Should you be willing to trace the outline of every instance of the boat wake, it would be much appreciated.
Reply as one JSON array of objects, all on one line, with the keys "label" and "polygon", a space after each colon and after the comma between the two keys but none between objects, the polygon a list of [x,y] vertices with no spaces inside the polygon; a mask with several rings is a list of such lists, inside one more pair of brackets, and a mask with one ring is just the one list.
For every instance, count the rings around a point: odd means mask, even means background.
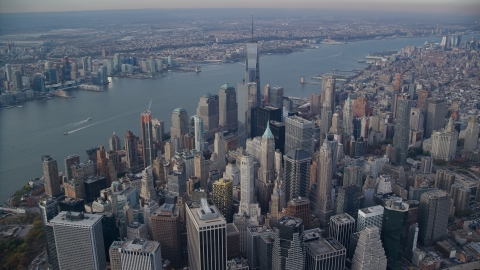
[{"label": "boat wake", "polygon": [[91,118],[86,119],[81,121],[79,121],[68,125],[71,126],[75,127],[83,124],[91,120]]},{"label": "boat wake", "polygon": [[97,122],[97,123],[92,124],[80,127],[80,128],[72,130],[72,131],[65,132],[65,135],[73,133],[84,129],[98,124],[101,122]]}]

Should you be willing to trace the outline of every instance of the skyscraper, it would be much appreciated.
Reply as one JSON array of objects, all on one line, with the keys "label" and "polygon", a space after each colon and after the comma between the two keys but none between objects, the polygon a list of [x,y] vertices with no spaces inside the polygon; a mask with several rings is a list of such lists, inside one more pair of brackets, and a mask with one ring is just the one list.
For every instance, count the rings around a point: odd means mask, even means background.
[{"label": "skyscraper", "polygon": [[140,197],[144,199],[145,200],[149,199],[154,200],[158,199],[157,198],[156,190],[155,190],[153,181],[152,170],[151,166],[147,166],[142,172],[141,187]]},{"label": "skyscraper", "polygon": [[[260,262],[261,260],[260,250],[261,248],[262,237],[273,236],[273,230],[268,226],[251,226],[247,228],[247,256],[250,268],[255,270],[262,269],[267,269],[265,268],[261,268]],[[270,257],[270,262],[271,260],[271,253],[270,256],[266,255],[265,257]],[[268,259],[264,258],[262,259]]]},{"label": "skyscraper", "polygon": [[87,214],[76,212],[60,212],[56,217],[50,220],[53,227],[57,250],[59,269],[87,269],[102,270],[106,269],[106,257],[103,240],[102,219],[102,215],[92,214]]},{"label": "skyscraper", "polygon": [[406,232],[408,213],[409,205],[403,202],[401,197],[391,197],[386,203],[384,210],[382,228],[382,239],[383,245],[387,259],[387,263],[388,269],[402,269],[401,262],[403,256],[406,240]]},{"label": "skyscraper", "polygon": [[365,229],[370,226],[374,226],[376,227],[381,231],[383,220],[383,216],[384,210],[383,206],[379,205],[374,206],[361,209],[358,211],[357,226],[357,231],[361,231]]},{"label": "skyscraper", "polygon": [[263,212],[268,212],[268,206],[273,189],[273,184],[275,177],[274,165],[275,151],[275,142],[274,137],[269,127],[269,125],[267,122],[267,126],[261,140],[259,160],[259,167],[257,173],[257,177],[255,186],[257,190],[257,199],[261,207]]},{"label": "skyscraper", "polygon": [[309,190],[310,176],[310,168],[311,158],[310,154],[303,150],[295,149],[287,153],[284,157],[284,164],[283,179],[285,187],[285,201],[287,202],[294,198],[301,197],[308,197]]},{"label": "skyscraper", "polygon": [[76,155],[71,155],[64,159],[64,160],[66,176],[67,176],[67,180],[73,179],[73,175],[71,166],[74,165],[79,164],[80,162],[80,156]]},{"label": "skyscraper", "polygon": [[277,227],[275,230],[274,241],[272,253],[272,270],[304,269],[305,261],[305,251],[304,251],[302,235],[304,230],[302,221],[301,219],[288,216],[283,216],[278,222]]},{"label": "skyscraper", "polygon": [[41,218],[45,236],[46,240],[46,248],[48,259],[49,268],[53,270],[60,270],[58,263],[57,250],[55,242],[55,237],[54,233],[53,226],[49,221],[58,215],[58,203],[54,200],[45,200],[39,203],[40,213]]},{"label": "skyscraper", "polygon": [[410,111],[411,105],[409,100],[397,100],[397,112],[395,122],[395,132],[393,142],[393,146],[395,149],[395,162],[399,165],[405,165],[408,154],[409,138],[409,133]]},{"label": "skyscraper", "polygon": [[136,238],[125,241],[119,249],[121,264],[123,269],[133,269],[156,270],[163,270],[162,264],[161,247],[159,242],[155,241],[149,241],[145,239],[138,239]]},{"label": "skyscraper", "polygon": [[160,242],[162,249],[162,258],[170,260],[174,267],[181,267],[182,260],[181,229],[179,212],[179,208],[174,205],[176,204],[169,203],[165,203],[152,213],[151,217],[152,235],[153,240]]},{"label": "skyscraper", "polygon": [[282,109],[283,105],[283,99],[284,91],[283,87],[278,86],[268,87],[268,99],[270,106],[276,107],[277,108]]},{"label": "skyscraper", "polygon": [[442,159],[446,161],[449,161],[455,158],[458,137],[458,133],[455,128],[453,123],[453,119],[450,117],[448,124],[444,129],[435,131],[431,137],[431,157],[435,159]]},{"label": "skyscraper", "polygon": [[439,190],[434,191],[430,191],[422,194],[421,196],[418,217],[419,234],[418,239],[420,244],[426,246],[430,246],[437,242],[445,239],[448,235],[447,227],[448,223],[448,218],[451,206],[451,197],[446,192]]},{"label": "skyscraper", "polygon": [[353,113],[352,102],[349,95],[345,103],[343,110],[343,125],[345,136],[347,136],[348,137],[353,135]]},{"label": "skyscraper", "polygon": [[60,178],[58,172],[57,162],[49,155],[43,155],[42,158],[43,166],[43,170],[45,178],[45,193],[51,198],[61,195],[62,193],[60,189],[60,183],[61,185]]},{"label": "skyscraper", "polygon": [[253,29],[253,14],[252,16],[252,20],[251,39],[247,42],[246,47],[246,53],[245,74],[244,83],[252,83],[252,82],[256,83],[258,96],[258,101],[260,101],[260,86],[259,63],[259,52],[258,43],[254,40]]},{"label": "skyscraper", "polygon": [[303,223],[305,229],[309,229],[310,227],[311,214],[310,207],[310,203],[309,199],[302,197],[296,197],[291,199],[290,199],[287,204],[284,211],[284,215],[301,219]]},{"label": "skyscraper", "polygon": [[256,132],[255,136],[262,136],[266,129],[267,123],[271,120],[278,121],[276,122],[281,122],[282,120],[282,109],[267,105],[263,106],[256,109]]},{"label": "skyscraper", "polygon": [[159,142],[163,141],[164,131],[164,121],[157,119],[152,119],[152,131],[153,139],[155,142]]},{"label": "skyscraper", "polygon": [[5,67],[6,76],[6,80],[9,82],[12,82],[13,78],[12,68],[11,64],[6,64]]},{"label": "skyscraper", "polygon": [[297,116],[289,116],[285,118],[285,153],[287,153],[294,149],[302,149],[310,154],[313,150],[313,144],[315,123]]},{"label": "skyscraper", "polygon": [[239,214],[244,214],[251,217],[260,216],[260,209],[258,205],[254,200],[255,191],[254,186],[254,169],[253,156],[249,154],[246,154],[241,157],[240,171],[241,175],[241,185],[240,183],[241,190],[239,210]]},{"label": "skyscraper", "polygon": [[426,104],[427,102],[427,114],[426,123],[425,134],[424,138],[428,138],[432,135],[435,130],[438,130],[444,127],[444,122],[445,116],[447,112],[447,105],[445,99],[433,98],[428,98]]},{"label": "skyscraper", "polygon": [[238,138],[239,136],[238,142],[239,146],[245,147],[246,140],[255,136],[256,132],[256,108],[261,105],[260,98],[260,93],[256,83],[241,83],[237,85],[238,93]]},{"label": "skyscraper", "polygon": [[152,118],[150,110],[151,101],[146,111],[141,114],[141,121],[142,143],[142,150],[144,166],[145,168],[153,164],[153,160],[155,159],[156,155],[155,151],[153,148],[152,124]]},{"label": "skyscraper", "polygon": [[121,146],[121,142],[119,137],[114,132],[112,136],[109,139],[109,147],[111,151],[115,151],[122,150]]},{"label": "skyscraper", "polygon": [[382,243],[380,239],[380,231],[378,227],[373,226],[369,226],[363,230],[359,233],[359,237],[356,249],[353,257],[352,266],[351,270],[368,270],[372,269],[385,270],[387,267],[387,261]]},{"label": "skyscraper", "polygon": [[229,179],[220,178],[220,179],[214,182],[212,188],[212,199],[214,203],[220,211],[220,212],[224,217],[227,223],[232,223],[233,221],[233,181]]},{"label": "skyscraper", "polygon": [[333,111],[329,110],[329,105],[330,105],[328,101],[324,101],[323,104],[322,108],[321,121],[321,125],[320,130],[321,134],[327,134],[329,131],[332,124],[332,112]]},{"label": "skyscraper", "polygon": [[316,195],[316,215],[320,222],[320,226],[323,228],[327,228],[331,215],[333,214],[331,193],[332,187],[331,188],[334,171],[336,162],[337,148],[337,141],[326,138],[323,143],[317,155],[319,167],[317,178]]},{"label": "skyscraper", "polygon": [[237,124],[238,104],[237,104],[235,88],[228,84],[223,84],[219,91],[219,125],[223,127],[224,130],[231,132],[237,131]]},{"label": "skyscraper", "polygon": [[177,108],[173,111],[172,116],[172,125],[170,130],[171,132],[171,138],[178,137],[176,138],[181,138],[181,135],[189,132],[189,118],[186,110],[182,108]]},{"label": "skyscraper", "polygon": [[131,131],[127,131],[126,134],[124,141],[125,141],[126,161],[127,168],[135,168],[139,166],[138,148],[137,147],[138,143],[138,139]]},{"label": "skyscraper", "polygon": [[197,116],[194,116],[195,137],[195,149],[200,152],[203,152],[205,146],[204,137],[204,131],[203,118],[196,115]]},{"label": "skyscraper", "polygon": [[330,223],[328,235],[335,239],[345,247],[349,247],[351,235],[356,232],[355,220],[351,215],[344,213],[346,214],[340,214],[330,217]]},{"label": "skyscraper", "polygon": [[[360,199],[361,191],[360,187],[354,184],[352,185],[338,187],[338,193],[337,198],[336,209],[335,213],[337,214],[347,213],[353,216],[357,216],[360,203]],[[346,247],[349,245],[345,245]]]},{"label": "skyscraper", "polygon": [[465,136],[464,149],[465,151],[469,151],[477,149],[478,145],[478,139],[480,130],[480,126],[475,116],[473,116],[469,121],[467,128],[465,131]]},{"label": "skyscraper", "polygon": [[330,111],[333,112],[335,107],[335,79],[331,76],[325,76],[322,80],[322,87],[321,98],[322,110],[326,105],[326,111]]},{"label": "skyscraper", "polygon": [[305,249],[306,258],[305,259],[305,270],[343,270],[345,266],[346,252],[346,248],[334,238],[321,238],[322,231],[318,228],[315,228],[304,232],[302,237]]},{"label": "skyscraper", "polygon": [[222,215],[220,215],[218,210],[215,205],[207,203],[207,200],[202,198],[200,202],[194,201],[186,201],[186,208],[187,235],[188,249],[188,260],[190,269],[195,270],[226,270],[227,255],[226,222]]},{"label": "skyscraper", "polygon": [[[200,99],[197,109],[197,115],[203,119],[204,125],[204,130],[209,131],[213,131],[217,129],[219,125],[219,95],[212,95],[206,92]],[[230,105],[232,104],[227,104]]]}]

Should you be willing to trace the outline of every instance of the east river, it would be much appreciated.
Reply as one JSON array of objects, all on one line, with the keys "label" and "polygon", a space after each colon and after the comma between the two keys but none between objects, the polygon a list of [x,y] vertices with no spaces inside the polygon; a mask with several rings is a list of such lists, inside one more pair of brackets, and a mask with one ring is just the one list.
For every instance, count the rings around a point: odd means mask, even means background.
[{"label": "east river", "polygon": [[[217,93],[221,85],[229,83],[235,86],[242,81],[245,66],[243,62],[230,64],[211,64],[202,66],[200,73],[186,73],[168,72],[165,77],[154,80],[147,79],[111,78],[106,92],[93,92],[78,90],[69,93],[77,98],[55,98],[51,100],[38,100],[23,102],[23,106],[10,109],[0,108],[0,204],[29,181],[43,175],[41,155],[48,154],[57,160],[59,170],[64,171],[63,159],[70,154],[79,154],[83,162],[87,159],[85,149],[95,146],[104,145],[108,149],[108,139],[114,131],[123,140],[126,131],[130,130],[139,137],[140,133],[140,115],[148,106],[150,99],[154,100],[151,107],[152,116],[165,121],[165,131],[169,131],[172,111],[177,107],[184,107],[190,116],[194,115],[200,97],[205,93]],[[260,60],[261,85],[284,86],[285,96],[306,97],[320,92],[320,85],[302,85],[298,82],[303,75],[309,82],[311,77],[337,69],[342,70],[363,69],[367,65],[356,62],[372,52],[380,52],[384,50],[398,50],[408,45],[420,46],[427,41],[440,42],[441,37],[429,37],[425,38],[406,38],[390,40],[372,40],[353,42],[342,45],[326,45],[320,44],[318,49],[307,49],[303,52],[281,55],[261,55]],[[83,123],[78,123],[89,118],[93,120]],[[465,41],[472,36],[462,36]]]}]

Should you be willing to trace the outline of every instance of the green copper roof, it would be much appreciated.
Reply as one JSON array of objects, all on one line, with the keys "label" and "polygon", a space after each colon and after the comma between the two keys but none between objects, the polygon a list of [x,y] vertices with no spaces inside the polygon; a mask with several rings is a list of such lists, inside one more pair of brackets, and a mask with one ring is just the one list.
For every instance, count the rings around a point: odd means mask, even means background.
[{"label": "green copper roof", "polygon": [[267,126],[265,132],[264,131],[263,137],[268,139],[273,138],[274,138],[274,137],[269,127],[269,123],[267,120]]}]

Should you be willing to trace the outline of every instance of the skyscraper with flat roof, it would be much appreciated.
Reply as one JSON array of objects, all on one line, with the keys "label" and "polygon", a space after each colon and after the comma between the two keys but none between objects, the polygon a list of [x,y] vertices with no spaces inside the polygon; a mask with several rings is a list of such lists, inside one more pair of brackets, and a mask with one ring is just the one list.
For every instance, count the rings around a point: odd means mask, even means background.
[{"label": "skyscraper with flat roof", "polygon": [[395,162],[399,165],[405,165],[408,154],[409,138],[409,132],[410,112],[411,104],[409,100],[397,100],[397,106],[395,122],[395,132],[393,140],[393,146],[395,149]]},{"label": "skyscraper with flat roof", "polygon": [[57,161],[53,159],[50,155],[43,155],[42,158],[43,166],[43,170],[45,178],[45,193],[52,198],[52,197],[56,197],[62,194],[62,193],[60,189],[60,183],[61,185],[60,178],[58,172]]},{"label": "skyscraper with flat roof", "polygon": [[152,239],[159,242],[162,247],[162,257],[171,261],[174,267],[180,267],[182,262],[182,255],[181,236],[180,231],[181,229],[179,213],[179,208],[174,205],[176,204],[165,203],[153,212],[151,216],[152,235]]},{"label": "skyscraper with flat roof", "polygon": [[401,262],[403,256],[406,240],[406,232],[408,213],[409,205],[401,200],[403,199],[399,197],[392,197],[385,203],[382,226],[382,239],[383,245],[387,259],[387,263],[388,269],[402,269]]},{"label": "skyscraper with flat roof", "polygon": [[283,216],[278,222],[277,226],[275,229],[274,241],[272,253],[272,269],[275,270],[304,269],[305,261],[305,255],[302,236],[304,230],[302,221],[301,219],[288,216]]},{"label": "skyscraper with flat roof", "polygon": [[57,216],[49,221],[52,223],[55,237],[59,267],[61,269],[87,269],[102,270],[106,269],[106,257],[103,240],[102,219],[102,215],[92,214],[87,214],[76,212],[60,212]]},{"label": "skyscraper with flat roof", "polygon": [[347,213],[335,215],[330,218],[330,223],[328,235],[335,239],[345,247],[349,247],[351,235],[356,232],[355,219]]},{"label": "skyscraper with flat roof", "polygon": [[427,109],[425,134],[424,138],[430,138],[434,131],[443,128],[445,123],[445,116],[447,112],[447,104],[444,99],[434,98],[428,98],[426,102]]},{"label": "skyscraper with flat roof", "polygon": [[203,119],[204,126],[204,130],[209,131],[216,130],[219,125],[219,96],[210,94],[211,93],[205,93],[200,99],[197,109],[197,115]]},{"label": "skyscraper with flat roof", "polygon": [[139,239],[135,238],[124,242],[119,249],[121,263],[122,269],[163,270],[162,264],[161,247],[159,242],[155,241],[149,241],[145,239]]},{"label": "skyscraper with flat roof", "polygon": [[227,222],[228,223],[233,222],[233,180],[229,179],[220,178],[220,179],[214,182],[212,186],[212,199],[215,204],[222,214]]},{"label": "skyscraper with flat roof", "polygon": [[421,196],[418,217],[418,223],[419,231],[418,240],[421,245],[430,246],[434,244],[435,242],[443,240],[448,236],[447,225],[448,227],[448,218],[451,206],[451,197],[445,192],[441,190],[436,190],[423,193]]},{"label": "skyscraper with flat roof", "polygon": [[361,209],[358,211],[357,226],[357,231],[361,231],[368,227],[369,226],[374,226],[381,230],[383,221],[383,216],[384,210],[383,206],[379,205],[374,206]]},{"label": "skyscraper with flat roof", "polygon": [[472,116],[469,121],[467,127],[465,131],[465,138],[464,149],[465,151],[469,151],[477,149],[478,145],[478,138],[480,131],[480,126],[476,117]]},{"label": "skyscraper with flat roof", "polygon": [[283,105],[283,99],[284,91],[283,87],[277,86],[273,86],[268,88],[268,96],[269,104],[274,107],[281,109],[282,109]]},{"label": "skyscraper with flat roof", "polygon": [[[252,226],[247,228],[247,256],[251,269],[257,270],[260,269],[267,269],[265,268],[261,268],[260,263],[261,257],[265,255],[261,255],[260,251],[262,242],[262,236],[272,236],[274,233],[272,229],[268,226]],[[269,257],[271,262],[271,252],[269,256],[264,257]],[[269,259],[265,258],[263,259]]]},{"label": "skyscraper with flat roof", "polygon": [[311,158],[310,154],[303,150],[298,149],[294,149],[287,153],[284,157],[284,164],[283,179],[285,187],[285,201],[287,202],[294,198],[301,197],[308,197],[309,190],[310,174],[310,166]]},{"label": "skyscraper with flat roof", "polygon": [[196,115],[197,116],[194,116],[195,137],[195,149],[200,152],[203,152],[205,146],[204,137],[204,131],[203,118]]},{"label": "skyscraper with flat roof", "polygon": [[227,241],[226,222],[215,205],[207,202],[207,200],[202,198],[200,202],[196,201],[186,201],[186,208],[187,231],[188,251],[188,260],[190,269],[195,270],[225,270],[227,263]]},{"label": "skyscraper with flat roof", "polygon": [[328,238],[321,238],[322,231],[317,228],[303,232],[303,242],[305,249],[306,258],[305,259],[305,270],[343,270],[345,266],[346,252],[346,248],[339,242],[335,239],[330,237]]},{"label": "skyscraper with flat roof", "polygon": [[80,156],[76,155],[69,155],[68,157],[64,159],[65,169],[65,170],[67,177],[68,180],[73,179],[73,175],[71,166],[74,165],[79,164],[80,162]]},{"label": "skyscraper with flat roof", "polygon": [[137,149],[138,141],[138,137],[135,136],[131,131],[127,131],[126,134],[124,141],[125,141],[126,161],[127,168],[135,168],[139,166],[138,147]]},{"label": "skyscraper with flat roof", "polygon": [[145,168],[153,164],[153,160],[155,159],[156,155],[155,151],[153,148],[152,124],[152,118],[150,110],[150,105],[141,115],[141,122],[142,144],[142,151],[144,166]]},{"label": "skyscraper with flat roof", "polygon": [[41,218],[45,236],[46,240],[46,247],[48,263],[50,269],[55,270],[60,270],[58,263],[57,250],[55,242],[55,237],[54,233],[53,226],[49,221],[58,215],[58,206],[57,201],[53,200],[45,200],[39,203],[40,213]]},{"label": "skyscraper with flat roof", "polygon": [[238,106],[237,104],[235,88],[227,83],[222,86],[219,91],[219,125],[223,127],[224,130],[231,132],[237,131],[237,122]]},{"label": "skyscraper with flat roof", "polygon": [[298,116],[289,116],[285,118],[285,153],[287,153],[294,149],[302,149],[310,154],[313,150],[313,145],[314,133],[315,124],[308,120],[302,118]]},{"label": "skyscraper with flat roof", "polygon": [[181,135],[189,132],[189,118],[187,112],[184,108],[175,108],[172,114],[172,125],[170,130],[171,132],[171,138],[178,137],[176,138],[181,138]]},{"label": "skyscraper with flat roof", "polygon": [[247,83],[239,83],[237,87],[238,91],[238,145],[244,147],[245,147],[247,139],[255,136],[256,132],[256,108],[261,105],[260,100],[260,95],[259,90],[256,83]]}]

